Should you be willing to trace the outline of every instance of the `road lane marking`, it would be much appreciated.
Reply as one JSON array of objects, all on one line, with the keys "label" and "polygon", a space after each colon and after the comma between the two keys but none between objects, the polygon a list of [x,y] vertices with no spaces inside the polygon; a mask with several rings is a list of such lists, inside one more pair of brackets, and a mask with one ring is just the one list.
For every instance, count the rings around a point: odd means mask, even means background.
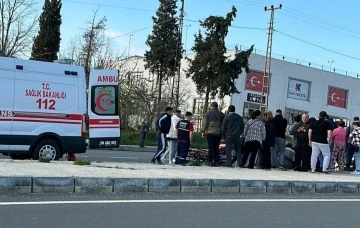
[{"label": "road lane marking", "polygon": [[130,157],[111,157],[109,158],[118,159],[128,159],[137,160],[140,158]]},{"label": "road lane marking", "polygon": [[184,200],[185,199],[181,200],[107,200],[85,201],[47,201],[13,202],[0,202],[0,206],[23,205],[47,205],[68,204],[110,204],[133,203],[214,203],[218,202],[223,203],[251,202],[360,202],[360,199],[188,199]]}]

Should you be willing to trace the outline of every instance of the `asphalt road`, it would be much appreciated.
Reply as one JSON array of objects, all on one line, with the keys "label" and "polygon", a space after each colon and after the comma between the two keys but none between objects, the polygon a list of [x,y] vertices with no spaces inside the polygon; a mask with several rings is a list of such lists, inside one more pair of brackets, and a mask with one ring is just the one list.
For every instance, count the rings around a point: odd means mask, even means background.
[{"label": "asphalt road", "polygon": [[[105,150],[92,150],[88,149],[86,153],[82,154],[76,154],[76,157],[86,159],[90,161],[105,162],[129,162],[144,163],[148,163],[149,161],[152,157],[154,153],[152,152],[131,151],[127,151]],[[0,154],[0,159],[10,159],[10,157],[8,156],[4,156]],[[60,160],[66,160],[65,156]]]},{"label": "asphalt road", "polygon": [[302,228],[307,227],[318,228],[358,227],[358,207],[360,200],[359,196],[348,196],[344,200],[343,196],[331,196],[318,199],[313,196],[290,196],[269,195],[260,197],[251,195],[246,196],[232,195],[217,195],[211,194],[199,196],[178,194],[173,196],[165,195],[145,195],[116,195],[97,197],[78,195],[61,196],[41,195],[4,197],[0,197],[0,227],[15,228],[25,227],[30,228],[61,228],[79,227],[98,228],[117,228],[121,227],[132,228],[142,227],[153,228],[192,228],[197,227],[216,228],[220,227],[267,228],[271,227],[282,228]]}]

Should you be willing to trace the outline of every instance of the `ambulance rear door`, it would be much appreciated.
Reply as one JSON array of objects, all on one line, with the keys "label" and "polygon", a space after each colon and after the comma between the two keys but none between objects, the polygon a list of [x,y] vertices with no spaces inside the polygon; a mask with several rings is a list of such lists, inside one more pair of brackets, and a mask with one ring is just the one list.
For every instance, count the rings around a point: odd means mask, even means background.
[{"label": "ambulance rear door", "polygon": [[119,95],[118,70],[94,70],[90,72],[89,85],[88,109],[89,125],[89,145],[90,149],[101,148],[115,148],[119,147],[120,141],[120,131],[119,104]]}]

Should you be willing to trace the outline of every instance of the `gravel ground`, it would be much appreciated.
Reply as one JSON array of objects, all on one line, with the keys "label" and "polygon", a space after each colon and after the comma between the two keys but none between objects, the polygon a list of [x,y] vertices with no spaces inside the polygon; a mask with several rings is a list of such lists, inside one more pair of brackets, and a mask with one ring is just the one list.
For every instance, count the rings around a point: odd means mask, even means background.
[{"label": "gravel ground", "polygon": [[358,182],[360,176],[346,173],[333,173],[329,175],[320,173],[313,174],[309,173],[302,173],[291,171],[282,171],[274,170],[270,171],[242,169],[238,170],[222,167],[215,168],[213,167],[189,167],[149,164],[127,163],[94,163],[90,166],[78,166],[70,162],[63,161],[59,162],[43,163],[29,160],[23,161],[5,160],[0,160],[0,176],[22,176],[45,177],[101,177],[124,178],[173,178],[196,179],[224,179],[269,180],[313,181],[326,181],[349,182]]}]

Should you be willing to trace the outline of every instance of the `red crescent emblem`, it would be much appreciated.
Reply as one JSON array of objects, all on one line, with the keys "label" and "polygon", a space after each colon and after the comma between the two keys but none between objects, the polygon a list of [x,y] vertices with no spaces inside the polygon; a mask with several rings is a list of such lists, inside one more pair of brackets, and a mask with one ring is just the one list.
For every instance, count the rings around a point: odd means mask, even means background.
[{"label": "red crescent emblem", "polygon": [[103,92],[104,93],[100,93],[96,99],[95,102],[96,106],[100,111],[105,112],[109,110],[110,108],[107,109],[102,106],[101,101],[103,97],[108,96],[108,94]]}]

